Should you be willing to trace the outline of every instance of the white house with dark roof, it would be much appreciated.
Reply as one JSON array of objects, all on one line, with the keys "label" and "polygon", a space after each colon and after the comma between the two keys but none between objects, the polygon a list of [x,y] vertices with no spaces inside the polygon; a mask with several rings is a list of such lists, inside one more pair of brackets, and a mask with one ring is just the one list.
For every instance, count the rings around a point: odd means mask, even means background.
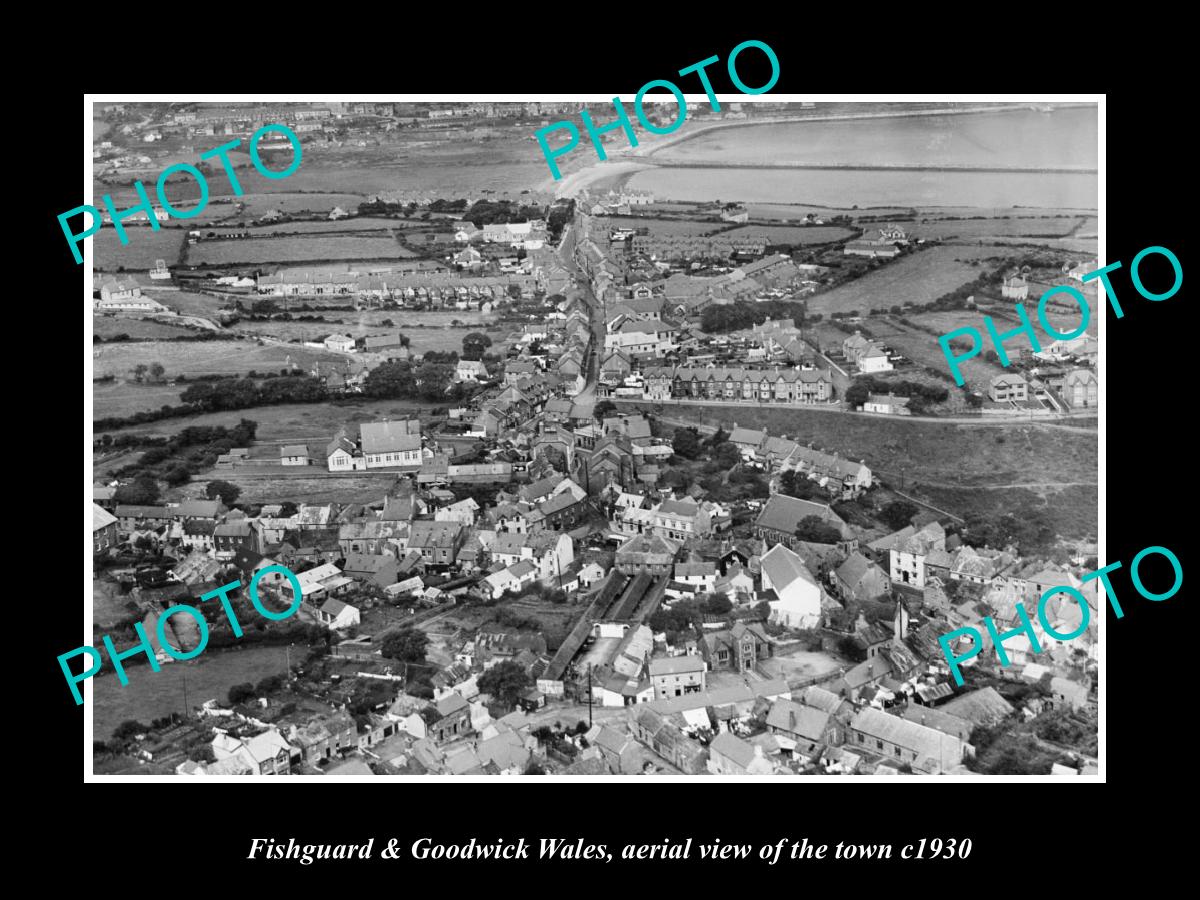
[{"label": "white house with dark roof", "polygon": [[285,445],[280,448],[280,461],[282,466],[306,466],[312,464],[313,459],[306,445],[302,444],[295,444],[291,445]]},{"label": "white house with dark roof", "polygon": [[685,655],[673,657],[651,659],[649,663],[649,677],[654,690],[654,699],[658,700],[682,696],[686,694],[703,692],[706,688],[707,663],[700,655]]},{"label": "white house with dark roof", "polygon": [[320,607],[317,612],[318,618],[323,625],[332,630],[341,630],[359,625],[361,621],[360,613],[357,608],[334,597],[330,597]]}]

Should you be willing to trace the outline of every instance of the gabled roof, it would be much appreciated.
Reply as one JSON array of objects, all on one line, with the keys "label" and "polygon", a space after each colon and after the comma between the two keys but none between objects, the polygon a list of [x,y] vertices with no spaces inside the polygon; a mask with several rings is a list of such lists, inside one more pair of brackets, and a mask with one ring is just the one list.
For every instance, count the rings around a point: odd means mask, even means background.
[{"label": "gabled roof", "polygon": [[815,587],[819,587],[816,580],[808,570],[800,556],[782,544],[777,544],[761,558],[761,569],[763,574],[771,583],[772,587],[777,593],[798,580],[803,581]]},{"label": "gabled roof", "polygon": [[92,506],[92,516],[93,514],[92,528],[93,532],[97,531],[110,525],[117,522],[117,518],[99,506],[93,503]]},{"label": "gabled roof", "polygon": [[375,454],[402,451],[420,450],[421,446],[420,424],[418,419],[364,423],[360,427],[362,449],[365,454]]},{"label": "gabled roof", "polygon": [[759,515],[755,523],[757,527],[781,531],[790,534],[794,533],[801,519],[810,516],[816,516],[835,527],[846,537],[850,532],[846,523],[827,505],[804,500],[781,494],[773,494]]}]

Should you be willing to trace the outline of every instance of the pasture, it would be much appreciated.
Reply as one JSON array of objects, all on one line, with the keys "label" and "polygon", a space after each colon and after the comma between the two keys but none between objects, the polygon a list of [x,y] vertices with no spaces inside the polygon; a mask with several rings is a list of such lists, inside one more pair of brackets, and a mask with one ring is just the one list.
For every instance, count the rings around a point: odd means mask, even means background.
[{"label": "pasture", "polygon": [[128,314],[98,314],[93,316],[93,334],[107,339],[120,334],[126,334],[133,339],[168,339],[196,334],[195,330],[166,322],[135,317]]},{"label": "pasture", "polygon": [[204,241],[189,248],[188,264],[229,265],[287,263],[301,263],[319,260],[397,259],[416,255],[402,247],[389,235],[322,235],[240,239],[217,241]]},{"label": "pasture", "polygon": [[163,259],[169,267],[175,265],[185,241],[186,228],[162,224],[157,232],[148,225],[131,225],[126,226],[127,245],[121,244],[115,228],[107,223],[89,239],[93,244],[94,265],[97,270],[115,272],[122,270],[146,271],[153,267],[158,259]]},{"label": "pasture", "polygon": [[932,239],[987,239],[991,237],[1023,237],[1060,238],[1069,236],[1085,220],[1080,217],[1019,217],[1013,218],[962,219],[954,220],[931,220],[914,223],[900,223],[909,233],[910,237]]},{"label": "pasture", "polygon": [[95,348],[94,375],[101,376],[111,374],[120,379],[125,377],[139,364],[163,363],[168,378],[180,375],[192,376],[211,374],[241,375],[253,370],[260,372],[278,371],[285,367],[289,357],[293,365],[307,369],[315,362],[341,362],[345,357],[336,354],[284,344],[259,345],[247,340],[230,339],[198,342],[165,342],[155,341],[99,345]]},{"label": "pasture", "polygon": [[886,308],[897,305],[926,303],[954,290],[995,268],[1001,261],[995,258],[1012,255],[994,247],[940,246],[923,250],[891,261],[859,278],[827,291],[820,291],[807,299],[809,312],[827,315],[837,312]]},{"label": "pasture", "polygon": [[769,244],[808,245],[830,243],[851,237],[855,233],[848,229],[835,226],[776,226],[747,224],[723,233],[720,236],[734,240],[765,240]]}]

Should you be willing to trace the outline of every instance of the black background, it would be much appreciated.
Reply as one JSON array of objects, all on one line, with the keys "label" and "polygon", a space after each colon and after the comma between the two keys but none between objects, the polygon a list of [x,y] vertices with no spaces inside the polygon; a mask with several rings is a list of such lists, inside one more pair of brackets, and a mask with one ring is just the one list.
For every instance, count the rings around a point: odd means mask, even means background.
[{"label": "black background", "polygon": [[[212,45],[202,51],[220,72],[188,78],[156,66],[98,71],[89,91],[163,93],[167,99],[203,93],[381,93],[604,92],[630,103],[638,87],[716,53],[722,62],[708,69],[717,93],[733,93],[723,62],[734,45],[749,38],[767,41],[780,59],[781,78],[770,94],[854,92],[1058,93],[1107,91],[1107,253],[1102,262],[1124,261],[1112,280],[1126,312],[1120,321],[1107,310],[1107,559],[1127,566],[1113,576],[1126,618],[1106,617],[1107,647],[1100,690],[1107,707],[1106,784],[926,781],[804,778],[738,784],[702,777],[683,783],[549,783],[534,777],[479,783],[382,779],[373,784],[314,785],[306,791],[292,778],[273,784],[110,784],[83,785],[81,729],[86,708],[74,706],[55,657],[80,642],[80,616],[73,583],[9,596],[33,633],[20,641],[31,657],[18,676],[33,689],[27,710],[37,729],[31,745],[17,727],[9,734],[10,760],[58,799],[45,803],[42,839],[54,853],[69,847],[91,872],[160,874],[164,890],[197,869],[240,877],[372,891],[355,873],[391,871],[393,878],[378,885],[410,890],[428,875],[430,890],[588,890],[599,873],[618,876],[605,889],[647,890],[650,882],[625,880],[635,874],[686,875],[689,887],[730,875],[744,888],[856,890],[863,875],[912,875],[939,890],[1063,889],[1056,881],[1143,851],[1167,859],[1175,831],[1159,818],[1180,802],[1188,757],[1175,721],[1190,707],[1188,585],[1167,602],[1138,598],[1128,580],[1128,563],[1141,548],[1156,544],[1170,547],[1190,573],[1184,496],[1192,483],[1194,332],[1185,325],[1186,287],[1169,300],[1155,304],[1136,295],[1128,278],[1128,261],[1146,245],[1167,246],[1184,262],[1185,185],[1194,181],[1178,130],[1190,110],[1139,61],[1106,56],[1106,72],[1087,74],[1086,59],[1102,52],[1072,45],[1072,23],[1062,22],[1044,54],[1030,38],[997,27],[975,37],[921,33],[919,43],[875,13],[870,39],[850,35],[859,17],[846,7],[838,35],[797,25],[775,30],[738,17],[693,36],[610,21],[586,30],[563,24],[554,36],[497,32],[487,38],[433,37],[448,24],[394,34],[253,39],[253,62],[224,64]],[[912,843],[925,836],[973,840],[968,862],[800,863],[607,863],[444,863],[378,860],[390,837],[406,848],[418,837],[459,843],[524,835],[619,845],[685,839],[755,844],[807,837],[811,843]],[[81,203],[78,125],[83,95],[65,88],[39,102],[62,126],[34,150],[41,173],[20,241],[40,258],[37,313],[62,305],[64,322],[76,314],[81,278],[55,216]],[[247,862],[251,836],[308,843],[377,841],[374,862]],[[743,82],[759,86],[770,74],[760,53],[751,49],[738,58]],[[47,397],[24,417],[43,443],[54,433]],[[1150,589],[1170,584],[1170,571],[1160,558],[1142,570]],[[1151,258],[1142,271],[1148,285],[1170,283],[1166,261]],[[80,508],[73,487],[64,489],[66,511]],[[850,880],[804,879],[811,869]],[[677,80],[689,94],[700,89],[691,76]],[[315,51],[327,38],[337,52]],[[36,399],[45,391],[26,381]]]}]

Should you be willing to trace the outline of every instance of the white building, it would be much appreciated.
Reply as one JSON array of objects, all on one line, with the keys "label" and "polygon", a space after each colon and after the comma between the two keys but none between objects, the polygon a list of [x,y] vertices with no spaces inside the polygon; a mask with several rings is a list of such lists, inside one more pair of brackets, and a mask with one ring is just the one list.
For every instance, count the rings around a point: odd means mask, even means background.
[{"label": "white building", "polygon": [[801,557],[782,544],[777,544],[761,558],[762,583],[764,590],[773,590],[777,598],[769,601],[772,621],[790,628],[812,628],[817,626],[821,619],[821,590],[816,580],[806,567]]}]

